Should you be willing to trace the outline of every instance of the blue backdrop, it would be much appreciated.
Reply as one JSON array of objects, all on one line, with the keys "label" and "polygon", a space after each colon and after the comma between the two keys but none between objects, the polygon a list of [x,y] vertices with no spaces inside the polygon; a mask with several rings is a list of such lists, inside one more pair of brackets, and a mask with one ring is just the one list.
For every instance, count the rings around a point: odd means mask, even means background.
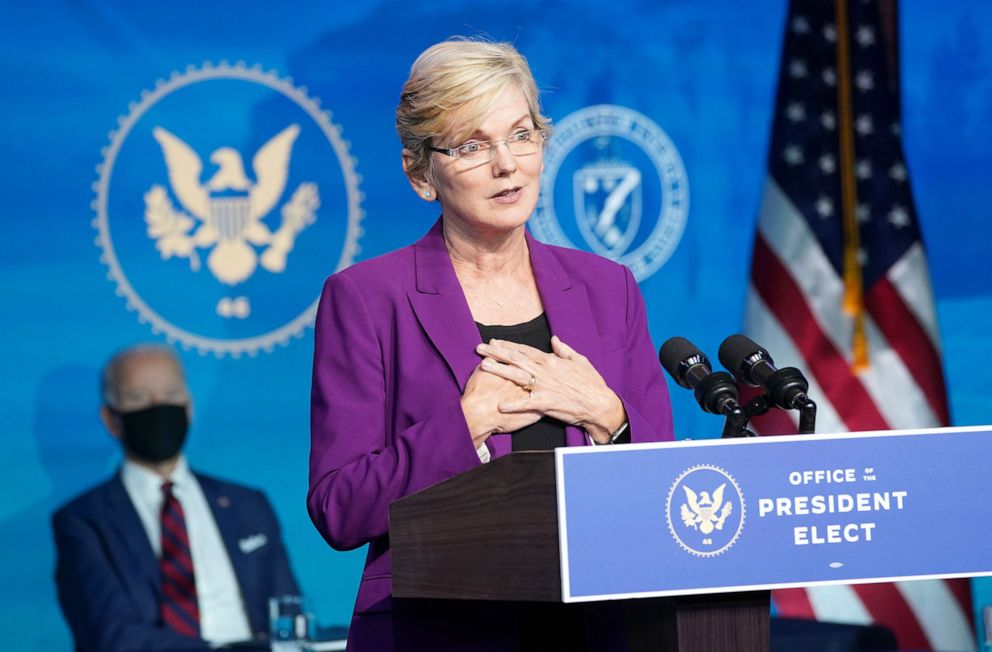
[{"label": "blue backdrop", "polygon": [[[0,279],[3,301],[0,412],[5,433],[0,469],[0,624],[10,649],[68,650],[70,640],[55,603],[49,514],[57,505],[114,471],[120,454],[97,420],[97,370],[114,348],[137,341],[170,340],[182,351],[196,404],[188,455],[198,469],[262,486],[279,511],[296,571],[324,622],[347,622],[364,552],[334,553],[318,537],[305,512],[312,331],[306,326],[323,278],[343,264],[384,253],[417,239],[436,218],[436,211],[413,196],[402,174],[392,115],[411,61],[425,46],[457,33],[513,41],[532,63],[548,114],[561,125],[583,107],[604,103],[639,113],[659,150],[628,148],[618,154],[646,173],[640,211],[625,214],[631,250],[658,244],[640,277],[655,343],[680,333],[714,355],[721,338],[740,327],[752,237],[762,186],[786,0],[508,2],[475,6],[457,2],[250,3],[233,1],[148,3],[44,0],[0,5],[0,133],[3,251]],[[992,291],[987,281],[992,257],[988,146],[992,137],[992,5],[978,0],[940,3],[914,0],[902,3],[904,127],[908,161],[932,269],[953,420],[960,425],[991,423]],[[252,182],[263,185],[254,158],[278,133],[297,125],[285,178],[285,191],[264,215],[253,215],[236,191],[228,199],[256,225],[255,241],[198,231],[205,207],[179,192],[155,127],[167,130],[202,163],[202,180],[211,179],[237,151]],[[676,425],[682,436],[713,436],[722,424],[700,413],[687,392],[675,390]],[[662,211],[659,188],[668,180],[687,192],[685,204],[670,210],[667,236],[651,231]],[[555,186],[555,212],[567,237],[589,248],[567,217],[574,188]],[[581,147],[606,146],[588,132]]]}]

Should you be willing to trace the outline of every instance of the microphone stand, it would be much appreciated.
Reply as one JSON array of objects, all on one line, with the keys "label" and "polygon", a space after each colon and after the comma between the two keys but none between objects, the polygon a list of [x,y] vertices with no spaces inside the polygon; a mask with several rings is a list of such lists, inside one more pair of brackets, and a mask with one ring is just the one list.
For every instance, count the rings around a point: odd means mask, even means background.
[{"label": "microphone stand", "polygon": [[813,434],[815,430],[816,413],[817,409],[816,404],[807,397],[802,405],[798,408],[799,412],[799,419],[798,434]]},{"label": "microphone stand", "polygon": [[758,435],[747,428],[749,418],[744,409],[739,406],[736,406],[725,413],[726,420],[722,434],[722,438],[753,437]]},{"label": "microphone stand", "polygon": [[726,420],[722,434],[722,438],[729,438],[751,436],[757,436],[753,431],[747,430],[748,416],[738,403],[738,388],[732,376],[726,372],[712,372],[705,376],[696,386],[694,392],[698,403],[706,412],[724,415]]},{"label": "microphone stand", "polygon": [[[742,411],[743,422],[736,414],[728,414],[723,437],[746,436],[757,436],[752,431],[745,429],[751,418],[765,414],[772,408],[778,406],[767,392],[757,396],[744,406]],[[810,399],[806,395],[802,395],[801,401],[797,407],[793,408],[798,410],[799,416],[798,434],[813,434],[815,430],[815,425],[817,408],[815,402]],[[729,429],[740,434],[727,434]],[[732,428],[730,419],[734,419],[734,424]]]}]

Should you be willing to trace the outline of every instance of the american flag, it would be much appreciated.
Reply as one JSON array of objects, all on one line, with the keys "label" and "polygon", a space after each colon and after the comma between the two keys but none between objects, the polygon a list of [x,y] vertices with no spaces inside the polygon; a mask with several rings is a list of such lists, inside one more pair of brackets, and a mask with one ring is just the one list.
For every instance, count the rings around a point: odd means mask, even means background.
[{"label": "american flag", "polygon": [[[792,0],[787,20],[766,183],[756,237],[744,330],[772,351],[778,366],[797,366],[807,371],[811,395],[818,404],[817,433],[928,427],[950,424],[928,268],[901,145],[896,0]],[[777,591],[772,595],[780,614],[828,621],[884,624],[894,631],[902,649],[974,650],[968,580],[930,580],[913,582],[835,586]],[[765,434],[795,432],[795,423],[781,413],[755,422]]]}]

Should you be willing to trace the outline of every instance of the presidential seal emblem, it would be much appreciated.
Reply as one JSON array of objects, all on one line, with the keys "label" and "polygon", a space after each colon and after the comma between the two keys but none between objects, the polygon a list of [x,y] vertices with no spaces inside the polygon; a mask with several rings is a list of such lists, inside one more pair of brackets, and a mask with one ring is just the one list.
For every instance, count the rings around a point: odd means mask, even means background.
[{"label": "presidential seal emblem", "polygon": [[669,491],[666,504],[666,516],[668,527],[679,546],[691,554],[703,557],[717,556],[730,548],[740,536],[745,518],[745,502],[738,483],[724,469],[709,465],[698,465],[690,468],[681,474],[672,485]]},{"label": "presidential seal emblem", "polygon": [[643,280],[658,270],[668,259],[677,246],[685,227],[689,204],[688,181],[684,166],[675,145],[661,128],[645,116],[629,108],[612,105],[599,105],[587,107],[569,115],[557,125],[545,153],[545,170],[538,207],[529,224],[534,235],[545,242],[576,249],[576,242],[583,243],[587,249],[628,266],[638,280]]},{"label": "presidential seal emblem", "polygon": [[[322,278],[349,265],[357,252],[362,214],[357,172],[339,127],[304,89],[270,71],[224,62],[188,68],[144,92],[110,135],[110,145],[103,150],[93,207],[101,257],[127,306],[156,333],[202,353],[240,355],[272,350],[275,344],[284,344],[314,322]],[[335,252],[336,264],[332,269],[327,254]]]}]

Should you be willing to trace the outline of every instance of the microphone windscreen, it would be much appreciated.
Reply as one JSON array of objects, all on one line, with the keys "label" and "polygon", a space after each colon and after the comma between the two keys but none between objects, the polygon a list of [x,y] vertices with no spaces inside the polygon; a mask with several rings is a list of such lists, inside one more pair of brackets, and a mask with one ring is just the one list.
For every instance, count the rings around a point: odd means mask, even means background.
[{"label": "microphone windscreen", "polygon": [[757,353],[762,354],[764,358],[770,361],[770,356],[766,350],[749,338],[741,334],[735,334],[726,338],[719,347],[718,356],[720,363],[737,377],[741,372],[746,360]]},{"label": "microphone windscreen", "polygon": [[704,357],[700,350],[688,340],[682,337],[675,336],[669,339],[663,344],[659,352],[659,358],[662,365],[670,376],[680,384],[684,384],[683,380],[679,378],[679,366],[681,362],[695,355]]}]

